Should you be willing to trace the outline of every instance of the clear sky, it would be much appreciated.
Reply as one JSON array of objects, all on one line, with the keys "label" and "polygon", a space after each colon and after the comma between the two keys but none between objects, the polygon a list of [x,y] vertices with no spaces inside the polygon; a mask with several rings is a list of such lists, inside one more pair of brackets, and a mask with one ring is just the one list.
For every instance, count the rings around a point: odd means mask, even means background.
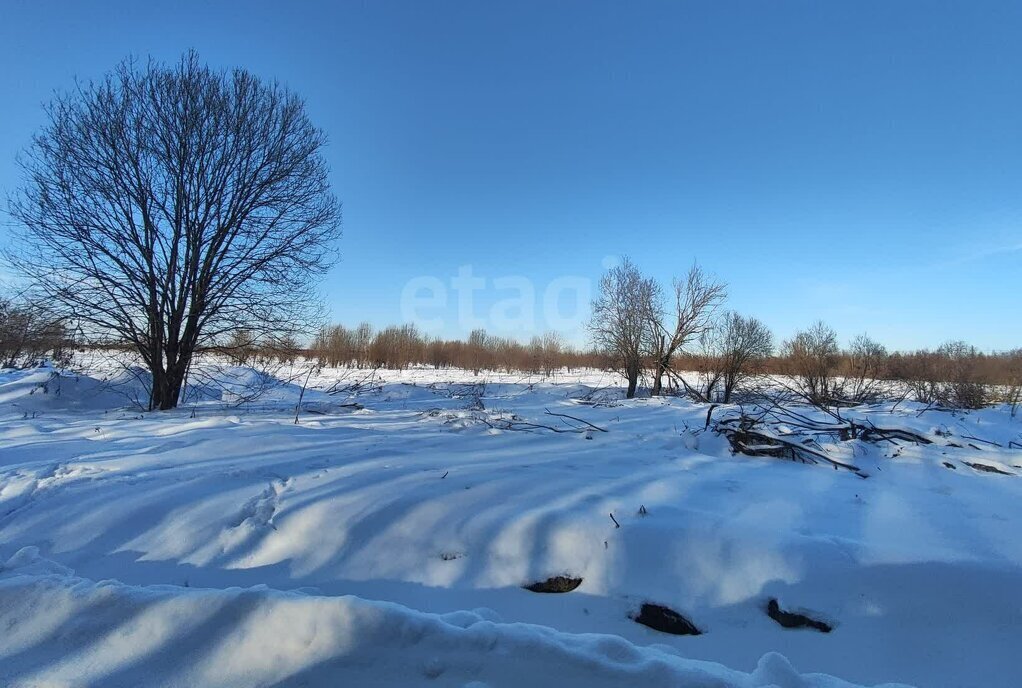
[{"label": "clear sky", "polygon": [[[323,284],[333,320],[385,325],[414,314],[435,331],[454,336],[476,325],[522,337],[558,324],[572,340],[583,340],[572,306],[607,265],[623,254],[665,282],[696,260],[731,284],[730,307],[766,320],[780,339],[822,317],[846,340],[864,330],[893,349],[930,346],[962,337],[985,349],[1022,347],[1022,2],[865,1],[823,2],[476,2],[64,2],[0,0],[0,194],[20,183],[15,157],[42,122],[41,103],[77,78],[98,77],[129,54],[173,60],[190,47],[215,66],[239,66],[286,83],[305,97],[313,121],[327,132],[334,188],[344,204],[343,260]],[[468,292],[467,270],[482,288]]]}]

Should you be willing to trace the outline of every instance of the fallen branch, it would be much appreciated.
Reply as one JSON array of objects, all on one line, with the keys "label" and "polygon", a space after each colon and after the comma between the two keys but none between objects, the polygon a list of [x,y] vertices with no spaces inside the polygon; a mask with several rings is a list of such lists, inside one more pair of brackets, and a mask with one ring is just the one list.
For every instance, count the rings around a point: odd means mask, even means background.
[{"label": "fallen branch", "polygon": [[881,428],[871,424],[861,434],[859,438],[868,441],[875,436],[879,439],[889,441],[896,440],[906,441],[926,445],[933,444],[932,440],[920,434],[907,430],[896,428]]},{"label": "fallen branch", "polygon": [[589,429],[595,430],[601,432],[609,432],[603,428],[584,420],[567,414],[551,412],[547,409],[544,409],[546,414],[552,416],[564,419],[569,419],[581,423]]},{"label": "fallen branch", "polygon": [[996,442],[979,438],[973,436],[965,435],[961,435],[962,438],[976,441],[991,445],[997,447],[1002,447],[1004,446]]},{"label": "fallen branch", "polygon": [[540,430],[544,430],[556,433],[574,433],[578,434],[583,433],[590,432],[590,429],[571,426],[566,428],[562,427],[556,427],[522,420],[516,416],[513,416],[509,419],[501,418],[491,419],[484,415],[476,413],[470,418],[480,422],[493,429],[512,431],[533,432]]},{"label": "fallen branch", "polygon": [[[867,477],[858,466],[833,459],[822,452],[808,447],[803,444],[749,427],[748,418],[738,419],[731,418],[717,424],[717,430],[727,435],[733,449],[738,453],[754,456],[768,456],[776,458],[788,458],[806,463],[817,464],[821,462],[853,472],[863,478]],[[739,427],[730,427],[735,420],[739,420]]]}]

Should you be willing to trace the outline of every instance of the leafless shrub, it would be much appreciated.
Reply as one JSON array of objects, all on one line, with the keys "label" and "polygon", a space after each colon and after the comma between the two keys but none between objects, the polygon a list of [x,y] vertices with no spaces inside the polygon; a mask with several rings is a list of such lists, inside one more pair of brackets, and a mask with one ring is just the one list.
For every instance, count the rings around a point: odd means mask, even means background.
[{"label": "leafless shrub", "polygon": [[834,379],[839,359],[839,351],[836,332],[822,321],[818,321],[808,329],[796,333],[792,339],[786,341],[782,346],[782,355],[793,377],[794,389],[807,401],[815,405],[826,405],[832,398]]},{"label": "leafless shrub", "polygon": [[425,342],[424,351],[424,363],[436,369],[447,367],[451,365],[452,353],[448,344],[445,340],[438,338],[430,338]]},{"label": "leafless shrub", "polygon": [[561,365],[563,350],[563,343],[557,333],[547,332],[541,337],[534,337],[530,343],[529,354],[531,361],[530,372],[541,373],[549,378]]},{"label": "leafless shrub", "polygon": [[73,342],[71,333],[62,320],[56,318],[44,308],[30,302],[7,299],[0,299],[0,367],[8,368],[34,365],[49,357],[58,365],[68,365],[73,351]]},{"label": "leafless shrub", "polygon": [[374,331],[372,325],[368,323],[362,323],[355,328],[351,329],[339,324],[331,325],[322,329],[313,342],[311,349],[323,364],[334,367],[349,367],[364,368],[373,367],[370,358],[370,351],[374,337]]},{"label": "leafless shrub", "polygon": [[468,367],[477,375],[484,369],[492,369],[495,363],[493,354],[489,345],[490,341],[484,329],[476,329],[471,332],[468,339],[466,347],[466,351],[468,363]]},{"label": "leafless shrub", "polygon": [[312,345],[312,350],[322,364],[334,367],[349,366],[355,364],[358,359],[352,339],[352,332],[342,325],[337,324],[323,328],[317,336]]},{"label": "leafless shrub", "polygon": [[1017,349],[1008,353],[1006,357],[1008,361],[1004,400],[1009,405],[1011,416],[1015,418],[1022,403],[1022,349]]},{"label": "leafless shrub", "polygon": [[700,375],[702,382],[700,393],[705,399],[730,404],[735,390],[753,374],[754,366],[773,352],[772,333],[762,322],[752,316],[748,318],[730,310],[722,316],[719,322],[702,336],[702,369]]},{"label": "leafless shrub", "polygon": [[369,358],[375,368],[404,369],[421,360],[424,346],[422,338],[414,325],[404,325],[402,326],[392,326],[378,332],[371,343],[369,351]]},{"label": "leafless shrub", "polygon": [[697,339],[710,329],[714,315],[726,296],[726,286],[721,282],[709,276],[697,265],[693,265],[684,280],[675,280],[673,284],[674,299],[670,310],[659,303],[660,289],[650,289],[650,296],[646,305],[650,309],[647,316],[649,329],[647,343],[648,355],[652,363],[652,382],[651,395],[656,396],[661,394],[664,376],[671,368],[672,358],[689,343]]},{"label": "leafless shrub", "polygon": [[[952,408],[975,409],[984,407],[990,399],[989,381],[999,380],[1003,384],[1010,382],[1010,356],[986,357],[974,347],[962,341],[950,341],[933,351],[922,350],[909,354],[891,355],[889,366],[892,378],[906,381],[915,400],[929,405]],[[991,370],[991,362],[999,364]]]},{"label": "leafless shrub", "polygon": [[237,328],[230,333],[227,342],[219,349],[223,353],[241,365],[247,365],[253,360],[257,353],[258,349],[258,345],[254,333],[244,328]]},{"label": "leafless shrub", "polygon": [[911,391],[913,398],[918,402],[929,405],[936,405],[946,401],[944,374],[938,355],[928,351],[919,351],[910,356],[902,356],[898,358],[894,373],[897,378],[905,381]]},{"label": "leafless shrub", "polygon": [[945,381],[943,403],[954,408],[975,409],[984,407],[988,400],[987,388],[980,376],[978,363],[979,353],[974,347],[962,341],[952,341],[944,344],[937,351],[945,368],[942,376]]},{"label": "leafless shrub", "polygon": [[889,391],[890,385],[885,381],[887,352],[884,346],[862,333],[854,339],[841,361],[842,377],[838,390],[842,398],[857,403],[875,402]]},{"label": "leafless shrub", "polygon": [[622,264],[611,269],[601,278],[598,295],[592,306],[592,315],[589,326],[592,339],[597,348],[607,354],[615,368],[623,374],[627,381],[626,398],[634,397],[642,368],[645,349],[649,331],[649,314],[653,312],[659,293],[659,288],[654,280],[644,277],[630,260],[625,259]]}]

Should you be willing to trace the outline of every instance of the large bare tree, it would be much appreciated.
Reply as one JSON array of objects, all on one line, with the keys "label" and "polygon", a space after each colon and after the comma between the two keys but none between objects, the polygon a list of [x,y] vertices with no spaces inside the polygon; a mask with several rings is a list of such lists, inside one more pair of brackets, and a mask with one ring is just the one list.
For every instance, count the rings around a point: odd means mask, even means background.
[{"label": "large bare tree", "polygon": [[652,382],[651,395],[656,396],[661,393],[664,375],[671,369],[672,359],[689,343],[697,339],[710,328],[717,310],[726,297],[726,287],[723,283],[708,275],[697,265],[693,265],[684,280],[675,279],[673,285],[673,303],[666,307],[653,299],[648,305],[647,319],[648,325],[648,347],[652,368]]},{"label": "large bare tree", "polygon": [[610,269],[601,278],[598,294],[592,305],[592,315],[588,326],[593,340],[597,348],[608,355],[627,380],[627,398],[634,398],[642,366],[648,334],[649,314],[659,298],[659,286],[653,279],[644,277],[636,266],[627,257],[620,265]]},{"label": "large bare tree", "polygon": [[47,105],[47,120],[21,161],[26,183],[9,205],[24,231],[9,257],[60,315],[78,323],[88,336],[132,345],[151,373],[150,408],[167,409],[177,406],[190,362],[198,351],[221,344],[231,333],[248,332],[257,340],[271,333],[293,334],[309,315],[314,277],[332,264],[334,238],[339,234],[340,207],[329,188],[327,167],[321,155],[326,136],[309,121],[302,99],[278,83],[262,81],[244,70],[218,71],[205,66],[192,51],[174,65],[126,61],[100,81],[81,84]]}]

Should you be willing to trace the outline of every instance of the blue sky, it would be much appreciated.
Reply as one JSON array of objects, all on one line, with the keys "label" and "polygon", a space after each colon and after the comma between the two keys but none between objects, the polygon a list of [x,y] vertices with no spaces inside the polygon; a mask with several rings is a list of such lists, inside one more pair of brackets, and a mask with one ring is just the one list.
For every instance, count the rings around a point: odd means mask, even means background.
[{"label": "blue sky", "polygon": [[[893,349],[931,346],[960,337],[988,350],[1022,346],[1022,39],[1022,2],[514,2],[6,2],[0,10],[0,194],[20,183],[14,159],[42,122],[41,103],[79,78],[98,77],[129,54],[173,60],[190,47],[215,66],[239,66],[286,83],[305,97],[314,122],[327,132],[334,188],[344,204],[343,259],[322,286],[334,321],[389,324],[409,314],[409,282],[445,287],[416,312],[441,334],[458,335],[474,324],[522,337],[545,329],[544,294],[558,292],[560,316],[568,316],[585,292],[561,287],[586,284],[622,254],[665,282],[697,260],[731,285],[730,307],[763,318],[781,338],[821,317],[846,340],[864,330]],[[452,287],[467,265],[484,286],[466,303]],[[585,336],[567,317],[561,330],[578,342]],[[533,318],[522,304],[532,288]]]}]

